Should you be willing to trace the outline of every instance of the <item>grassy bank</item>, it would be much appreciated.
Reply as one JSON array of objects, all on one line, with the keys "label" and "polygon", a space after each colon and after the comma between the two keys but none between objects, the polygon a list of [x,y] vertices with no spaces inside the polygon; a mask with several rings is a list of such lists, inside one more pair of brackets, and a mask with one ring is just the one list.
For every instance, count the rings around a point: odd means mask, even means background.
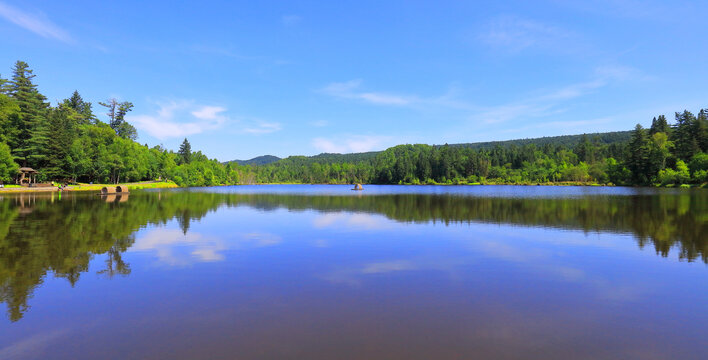
[{"label": "grassy bank", "polygon": [[[168,181],[162,181],[158,182],[139,182],[131,183],[109,184],[90,184],[80,183],[77,185],[70,185],[63,191],[94,191],[99,192],[104,186],[116,186],[118,185],[127,186],[129,190],[151,189],[158,188],[174,188],[178,187],[174,182]],[[0,188],[0,192],[39,192],[58,191],[58,184],[54,184],[57,186],[51,187],[22,187],[14,185],[8,185],[4,188]]]}]

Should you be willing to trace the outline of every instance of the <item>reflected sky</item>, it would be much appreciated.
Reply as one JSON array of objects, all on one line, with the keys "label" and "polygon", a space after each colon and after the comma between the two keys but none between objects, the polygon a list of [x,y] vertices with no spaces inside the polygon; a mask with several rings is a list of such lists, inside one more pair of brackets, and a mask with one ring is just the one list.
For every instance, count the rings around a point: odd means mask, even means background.
[{"label": "reflected sky", "polygon": [[[685,262],[674,245],[672,256],[657,256],[658,247],[638,240],[645,233],[623,223],[605,222],[588,230],[576,226],[578,218],[547,218],[552,213],[545,202],[520,203],[501,201],[474,203],[421,197],[348,200],[271,196],[206,199],[202,192],[169,198],[169,193],[138,193],[123,203],[93,205],[92,198],[70,198],[66,208],[100,214],[105,208],[108,215],[127,207],[137,217],[145,207],[146,219],[123,234],[111,227],[106,245],[88,241],[89,261],[74,284],[53,269],[43,275],[28,300],[29,308],[18,321],[0,320],[0,359],[234,358],[383,359],[531,358],[546,359],[705,358],[708,313],[700,304],[708,303],[708,269],[703,261]],[[475,221],[467,221],[470,215],[437,215],[420,222],[409,207],[412,200],[426,212],[453,211],[449,206],[492,207],[497,215],[474,212]],[[28,215],[13,215],[12,226],[36,226],[44,220],[58,227],[52,211],[58,202],[36,205]],[[130,268],[129,275],[106,277],[103,273],[121,236],[127,236],[131,245],[117,253]],[[699,215],[694,205],[680,205],[664,198],[662,212]],[[626,219],[641,215],[624,212],[622,202],[590,202],[590,208],[600,204]],[[15,267],[4,266],[0,274],[8,285]],[[68,252],[62,264],[81,258],[81,252]],[[573,212],[578,203],[563,203],[561,208]],[[14,241],[12,228],[2,241]]]}]

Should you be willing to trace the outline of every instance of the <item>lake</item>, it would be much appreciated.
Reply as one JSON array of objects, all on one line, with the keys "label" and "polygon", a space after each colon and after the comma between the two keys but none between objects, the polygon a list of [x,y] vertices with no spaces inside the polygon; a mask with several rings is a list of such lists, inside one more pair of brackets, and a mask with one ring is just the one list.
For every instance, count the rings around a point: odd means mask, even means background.
[{"label": "lake", "polygon": [[365,191],[350,191],[351,186],[305,185],[265,185],[144,191],[108,198],[90,194],[64,193],[0,195],[0,305],[6,310],[0,320],[0,359],[601,359],[707,359],[708,347],[708,190],[603,187],[487,186],[365,186]]}]

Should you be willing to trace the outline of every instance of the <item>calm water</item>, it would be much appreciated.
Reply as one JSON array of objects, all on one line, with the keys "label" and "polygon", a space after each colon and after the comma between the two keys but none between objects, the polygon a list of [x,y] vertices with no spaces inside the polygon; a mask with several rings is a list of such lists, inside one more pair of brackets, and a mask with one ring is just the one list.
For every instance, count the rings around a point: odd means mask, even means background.
[{"label": "calm water", "polygon": [[6,311],[0,319],[0,359],[531,359],[707,359],[708,349],[708,191],[615,188],[483,186],[469,187],[367,186],[363,192],[350,191],[348,186],[249,186],[131,193],[128,198],[104,198],[88,194],[0,195],[0,302]]}]

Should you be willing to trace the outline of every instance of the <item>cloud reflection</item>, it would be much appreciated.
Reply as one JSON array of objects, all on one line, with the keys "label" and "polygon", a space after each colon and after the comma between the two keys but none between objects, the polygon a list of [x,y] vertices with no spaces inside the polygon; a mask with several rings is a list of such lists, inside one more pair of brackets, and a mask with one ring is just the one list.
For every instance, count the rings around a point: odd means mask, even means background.
[{"label": "cloud reflection", "polygon": [[212,262],[225,260],[224,251],[246,248],[273,246],[281,243],[283,238],[274,234],[258,232],[254,232],[243,234],[237,234],[229,240],[218,237],[208,236],[192,231],[185,233],[178,229],[155,228],[149,231],[142,236],[138,237],[130,251],[145,252],[155,252],[159,262],[173,266],[184,266],[199,262]]},{"label": "cloud reflection", "polygon": [[0,359],[10,360],[15,359],[24,359],[36,356],[38,354],[43,352],[50,344],[54,344],[60,339],[68,335],[69,331],[66,329],[60,329],[51,331],[38,333],[15,343],[0,349]]},{"label": "cloud reflection", "polygon": [[[498,241],[470,241],[472,251],[480,252],[489,258],[515,263],[524,267],[530,271],[552,276],[562,281],[584,285],[592,291],[599,300],[612,301],[633,301],[647,295],[650,290],[645,284],[635,283],[623,283],[621,279],[610,279],[600,275],[593,274],[575,266],[561,264],[558,254],[547,250],[533,248],[533,244],[528,243],[521,238],[516,238],[514,245]],[[589,244],[582,241],[569,239],[566,243],[575,246],[588,246]],[[555,244],[564,244],[563,240],[557,239],[551,242]],[[539,241],[535,237],[534,242]]]},{"label": "cloud reflection", "polygon": [[334,212],[320,214],[314,219],[313,224],[314,228],[321,229],[335,227],[343,229],[366,230],[376,230],[393,228],[394,226],[389,219],[379,215],[374,215],[366,213]]},{"label": "cloud reflection", "polygon": [[446,273],[455,278],[456,269],[463,265],[470,264],[472,260],[468,258],[456,258],[437,256],[424,256],[407,259],[398,259],[374,262],[370,262],[362,264],[343,267],[338,267],[319,277],[326,281],[336,284],[344,284],[352,286],[359,286],[365,277],[402,272],[419,271],[438,271]]}]

